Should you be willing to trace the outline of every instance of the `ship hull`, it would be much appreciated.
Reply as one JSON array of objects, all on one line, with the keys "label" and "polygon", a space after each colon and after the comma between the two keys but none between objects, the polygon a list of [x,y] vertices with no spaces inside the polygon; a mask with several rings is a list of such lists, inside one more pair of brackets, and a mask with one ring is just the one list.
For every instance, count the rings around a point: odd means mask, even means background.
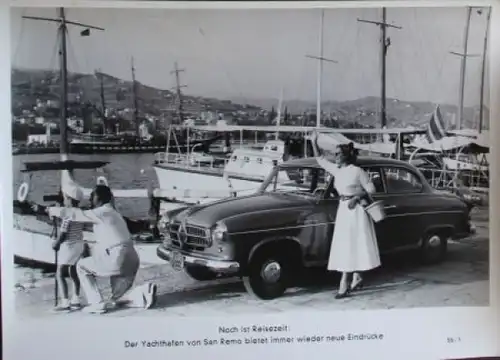
[{"label": "ship hull", "polygon": [[[165,151],[166,145],[162,144],[158,145],[144,144],[128,145],[106,144],[96,144],[79,142],[70,144],[69,149],[70,153],[75,154],[102,154],[151,153],[155,153]],[[13,151],[13,155],[32,154],[48,154],[59,153],[59,147],[21,147]],[[218,140],[218,137],[204,140],[194,140],[189,143],[189,148],[193,151],[207,151],[211,144]],[[168,151],[175,152],[179,151],[185,153],[188,147],[187,143],[182,143],[176,144],[172,142]]]}]

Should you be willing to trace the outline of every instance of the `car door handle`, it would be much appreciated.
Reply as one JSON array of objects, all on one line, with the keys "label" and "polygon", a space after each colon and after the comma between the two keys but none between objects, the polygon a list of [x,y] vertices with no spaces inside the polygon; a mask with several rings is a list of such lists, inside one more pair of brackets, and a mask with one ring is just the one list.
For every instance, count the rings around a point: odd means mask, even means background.
[{"label": "car door handle", "polygon": [[396,205],[388,205],[383,207],[385,208],[383,209],[393,209],[397,207]]}]

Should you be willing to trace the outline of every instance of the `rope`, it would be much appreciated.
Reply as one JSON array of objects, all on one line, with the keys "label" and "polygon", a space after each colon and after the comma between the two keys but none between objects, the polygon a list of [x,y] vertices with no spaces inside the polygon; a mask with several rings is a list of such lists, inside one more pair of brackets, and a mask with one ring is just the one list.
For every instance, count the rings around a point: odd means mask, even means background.
[{"label": "rope", "polygon": [[[424,77],[424,81],[422,81],[423,89],[424,93],[430,90],[424,85],[431,84],[434,98],[438,98],[436,91],[440,93],[445,92],[442,85],[442,76],[445,63],[449,55],[448,51],[451,47],[455,39],[451,39],[447,47],[448,48],[439,47],[439,51],[433,51],[436,49],[430,49],[430,51],[425,51],[427,47],[424,46],[426,42],[420,35],[416,40],[419,44],[419,46],[415,48],[414,56],[417,58],[419,54],[418,49],[423,49],[424,62],[427,64],[426,58],[430,60],[433,64],[440,64],[437,70],[437,74],[430,81],[429,77],[433,74],[428,71],[425,72]],[[442,36],[443,31],[438,30],[433,32],[435,33],[438,39],[438,44],[444,43]],[[418,22],[416,10],[415,9],[413,18],[417,29],[418,29]],[[421,33],[418,31],[412,31],[416,35]],[[440,57],[436,60],[434,57]]]},{"label": "rope", "polygon": [[68,52],[70,56],[74,63],[74,67],[73,71],[76,73],[79,73],[79,69],[81,69],[78,62],[75,51],[74,50],[73,45],[71,41],[71,39],[67,30],[66,29],[67,34]]},{"label": "rope", "polygon": [[[231,76],[227,69],[228,68],[227,66],[223,66],[224,70],[223,71],[226,78],[231,88],[237,92],[240,97],[246,102],[248,100],[239,89],[241,88],[236,86],[234,80]],[[209,42],[209,48],[215,48],[212,46],[213,44],[212,40],[208,40],[208,36],[203,28],[199,27],[198,32],[200,33],[204,40]],[[217,54],[217,52],[212,50],[211,54]],[[217,59],[214,57],[213,61],[216,62]]]},{"label": "rope", "polygon": [[[355,50],[355,46],[348,46],[349,36],[348,38],[347,30],[351,28],[348,27],[343,27],[340,33],[335,33],[335,44],[328,40],[324,35],[323,41],[327,40],[326,42],[331,45],[332,49],[340,49],[341,54],[345,49],[349,49],[347,57],[339,56],[340,58],[345,59],[353,59],[352,54]],[[348,82],[348,80],[341,78],[347,76],[352,73],[352,64],[349,62],[342,63],[342,60],[339,59],[339,64],[326,64],[328,69],[333,69],[331,72],[335,74],[335,78],[332,83],[338,85]],[[324,24],[328,24],[327,17],[328,11],[325,11],[325,15]],[[328,88],[323,85],[324,92],[326,96]],[[324,80],[328,80],[328,77],[324,77],[322,80],[324,84],[326,82]],[[339,65],[342,70],[339,75]],[[359,27],[357,27],[357,35],[359,32]],[[334,55],[332,60],[336,60]],[[324,31],[325,35],[329,32]],[[326,83],[329,84],[331,83],[327,81]],[[329,56],[324,56],[327,58]]]}]

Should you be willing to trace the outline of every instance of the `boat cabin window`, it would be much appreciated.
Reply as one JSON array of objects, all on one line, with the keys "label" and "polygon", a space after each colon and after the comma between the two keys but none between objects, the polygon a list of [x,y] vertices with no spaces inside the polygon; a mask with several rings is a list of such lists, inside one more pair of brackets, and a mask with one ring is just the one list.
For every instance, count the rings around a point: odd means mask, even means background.
[{"label": "boat cabin window", "polygon": [[392,167],[394,168],[386,167],[384,169],[385,181],[388,194],[409,193],[417,193],[422,191],[423,185],[418,177],[412,172],[406,169],[402,168]]},{"label": "boat cabin window", "polygon": [[258,164],[262,164],[263,163],[263,159],[261,158],[257,158],[257,162]]}]

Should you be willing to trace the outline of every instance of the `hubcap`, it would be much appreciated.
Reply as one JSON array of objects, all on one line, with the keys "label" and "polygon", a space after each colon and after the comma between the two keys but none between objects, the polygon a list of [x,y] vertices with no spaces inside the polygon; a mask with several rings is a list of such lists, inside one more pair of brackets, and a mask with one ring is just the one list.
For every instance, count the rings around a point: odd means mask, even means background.
[{"label": "hubcap", "polygon": [[440,237],[436,235],[433,235],[428,241],[429,246],[432,247],[436,247],[440,245],[441,241]]},{"label": "hubcap", "polygon": [[274,261],[271,261],[264,266],[261,272],[261,275],[263,279],[267,282],[273,283],[278,281],[280,279],[281,273],[281,266],[278,262]]}]

